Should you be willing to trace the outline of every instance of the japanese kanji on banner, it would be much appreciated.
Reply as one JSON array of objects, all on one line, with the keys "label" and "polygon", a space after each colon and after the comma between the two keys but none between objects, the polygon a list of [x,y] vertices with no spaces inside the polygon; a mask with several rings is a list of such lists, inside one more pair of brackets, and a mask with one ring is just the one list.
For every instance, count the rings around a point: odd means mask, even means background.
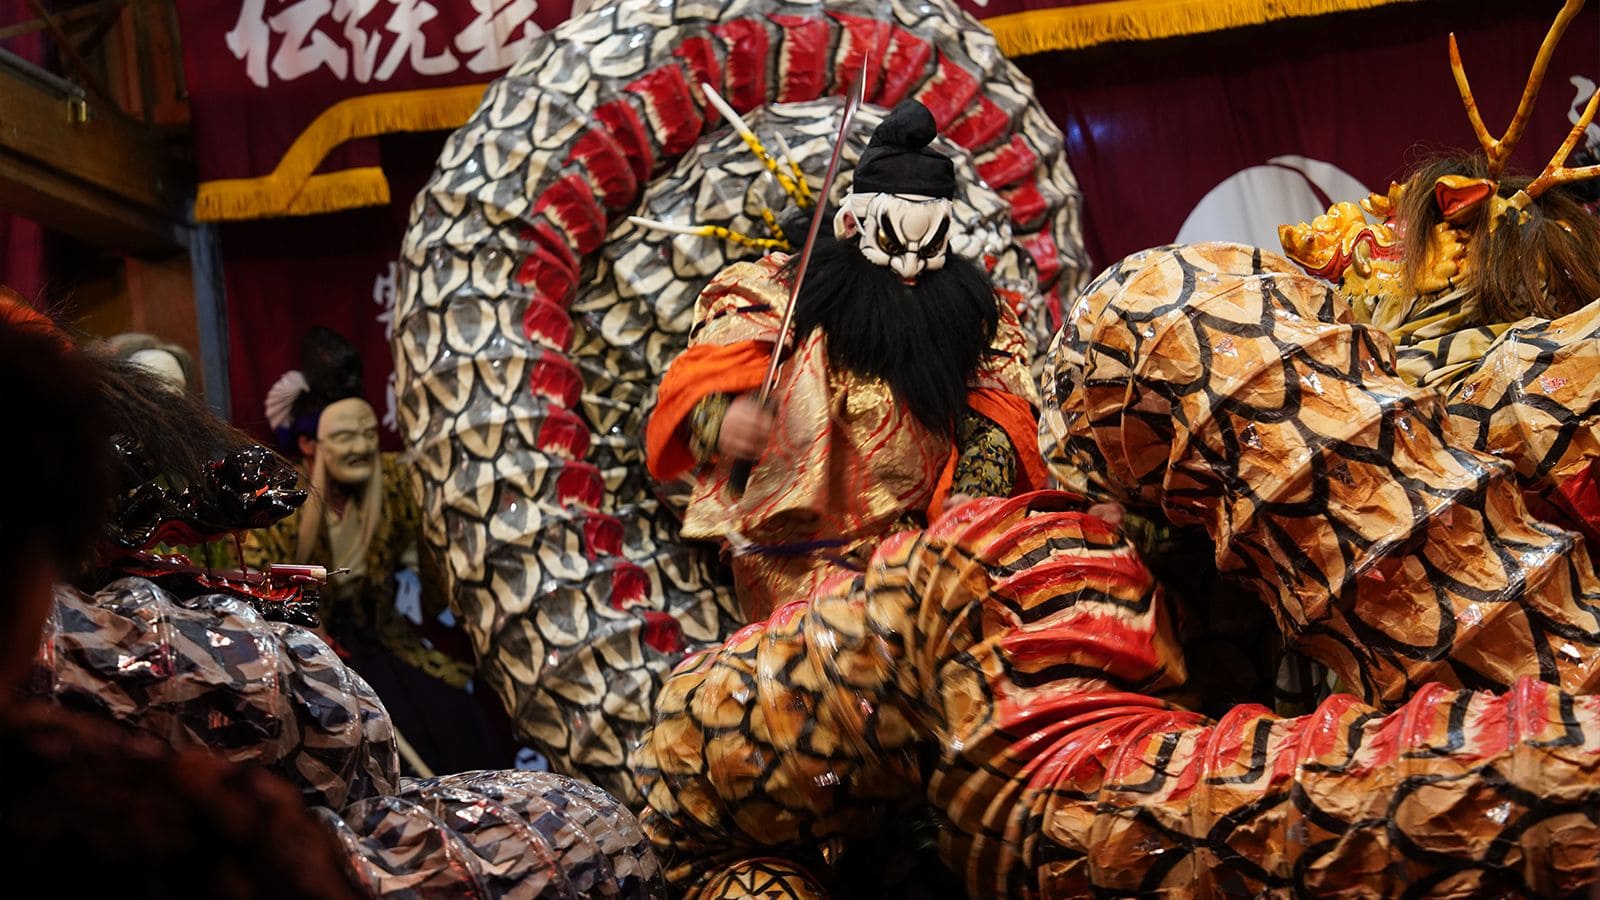
[{"label": "japanese kanji on banner", "polygon": [[387,203],[389,193],[374,147],[347,142],[380,134],[451,129],[464,122],[481,98],[484,86],[518,59],[539,35],[571,15],[572,0],[186,0],[179,4],[201,182],[195,215],[202,220],[254,218],[314,213]]},{"label": "japanese kanji on banner", "polygon": [[[232,410],[237,425],[267,434],[260,404],[268,387],[297,361],[298,338],[313,324],[334,327],[363,349],[368,397],[380,411],[390,412],[387,311],[394,287],[393,265],[412,198],[432,172],[443,138],[475,109],[494,55],[503,69],[558,17],[545,6],[517,22],[494,27],[494,14],[528,9],[534,0],[235,0],[185,20],[214,15],[208,30],[186,32],[202,176],[213,204],[233,203],[221,232],[227,286]],[[1083,200],[1083,239],[1095,264],[1174,240],[1232,239],[1272,247],[1277,224],[1316,216],[1333,199],[1357,199],[1384,186],[1427,148],[1474,145],[1448,66],[1445,34],[1455,30],[1472,55],[1479,101],[1497,122],[1509,116],[1555,0],[1513,10],[1485,2],[1464,5],[1402,3],[1386,10],[1210,36],[1177,52],[1156,42],[1124,43],[1019,59],[1049,117],[1060,125]],[[1535,170],[1593,92],[1594,44],[1572,39],[1559,48],[1519,166]],[[1598,12],[1591,5],[1573,27],[1573,34],[1596,34]],[[495,42],[461,35],[476,20],[491,28]],[[309,20],[288,15],[303,5],[317,14]],[[456,109],[439,99],[462,91]],[[1585,143],[1600,148],[1600,125]]]}]

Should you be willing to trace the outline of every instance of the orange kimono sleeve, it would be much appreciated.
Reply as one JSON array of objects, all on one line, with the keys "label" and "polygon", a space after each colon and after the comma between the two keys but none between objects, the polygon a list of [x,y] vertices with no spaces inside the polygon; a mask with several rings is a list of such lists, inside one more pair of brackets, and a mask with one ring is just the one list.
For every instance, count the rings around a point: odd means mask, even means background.
[{"label": "orange kimono sleeve", "polygon": [[647,469],[657,481],[671,480],[692,468],[696,462],[679,427],[700,400],[709,395],[720,393],[736,394],[759,389],[770,361],[772,345],[769,341],[746,340],[724,345],[706,344],[691,346],[671,364],[659,387],[657,404],[646,427]]}]

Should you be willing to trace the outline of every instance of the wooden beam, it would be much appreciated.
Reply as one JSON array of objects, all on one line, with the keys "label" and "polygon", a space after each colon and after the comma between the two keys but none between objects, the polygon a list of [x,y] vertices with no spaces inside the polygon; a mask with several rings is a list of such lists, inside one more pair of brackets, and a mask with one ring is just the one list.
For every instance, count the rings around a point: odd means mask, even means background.
[{"label": "wooden beam", "polygon": [[0,208],[114,253],[143,257],[162,256],[182,247],[181,223],[175,219],[94,189],[81,182],[0,149]]},{"label": "wooden beam", "polygon": [[[102,0],[89,3],[66,10],[54,13],[55,20],[63,25],[72,24],[81,20],[115,12],[119,8],[127,4],[131,0]],[[0,41],[45,30],[49,27],[45,19],[37,18],[0,28]]]},{"label": "wooden beam", "polygon": [[81,56],[52,13],[41,4],[39,0],[22,0],[40,18],[44,21],[60,55],[82,80],[83,85],[102,99],[114,103],[109,92],[97,74]]},{"label": "wooden beam", "polygon": [[152,123],[157,102],[152,67],[155,61],[151,49],[150,26],[144,14],[143,3],[134,2],[124,14],[125,33],[131,27],[134,44],[132,62],[139,87],[139,114],[146,124]]},{"label": "wooden beam", "polygon": [[0,208],[16,212],[109,248],[126,248],[129,253],[172,249],[171,232],[188,219],[186,205],[193,190],[193,176],[172,161],[164,139],[153,129],[131,119],[104,102],[67,96],[61,87],[29,73],[22,64],[0,65]]},{"label": "wooden beam", "polygon": [[90,97],[78,102],[18,72],[0,67],[0,147],[156,210],[175,209],[181,184],[172,183],[165,170],[167,150],[159,135],[109,104]]}]

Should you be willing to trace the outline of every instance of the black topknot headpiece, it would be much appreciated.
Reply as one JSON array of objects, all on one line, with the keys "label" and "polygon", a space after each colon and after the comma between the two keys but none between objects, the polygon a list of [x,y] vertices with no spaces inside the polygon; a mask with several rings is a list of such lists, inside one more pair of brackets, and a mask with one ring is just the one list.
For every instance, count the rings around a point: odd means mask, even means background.
[{"label": "black topknot headpiece", "polygon": [[937,135],[937,126],[930,111],[917,100],[904,100],[877,127],[855,170],[852,192],[859,193],[913,194],[946,199],[954,198],[956,184],[953,161],[927,146]]}]

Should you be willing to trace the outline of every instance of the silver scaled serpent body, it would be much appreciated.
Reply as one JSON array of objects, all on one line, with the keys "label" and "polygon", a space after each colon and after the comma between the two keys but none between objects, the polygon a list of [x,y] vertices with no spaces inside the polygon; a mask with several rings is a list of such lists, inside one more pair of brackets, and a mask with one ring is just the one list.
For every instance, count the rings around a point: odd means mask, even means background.
[{"label": "silver scaled serpent body", "polygon": [[1062,139],[988,32],[945,0],[930,3],[812,2],[649,3],[627,0],[597,7],[537,41],[528,56],[491,87],[474,118],[447,141],[437,172],[417,199],[405,241],[394,340],[400,420],[424,483],[425,520],[485,677],[520,728],[561,770],[587,777],[622,798],[636,797],[625,767],[627,749],[649,725],[663,677],[688,649],[721,640],[742,624],[713,554],[677,539],[672,491],[657,492],[645,472],[640,436],[660,374],[685,345],[695,297],[717,270],[747,252],[714,239],[648,234],[626,221],[626,214],[757,234],[776,187],[700,92],[709,83],[773,147],[783,137],[813,183],[821,179],[843,92],[863,65],[869,69],[861,129],[846,148],[846,173],[884,107],[914,96],[931,109],[967,182],[955,213],[1041,347],[1056,327],[1053,311],[1080,286],[1085,267],[1077,223],[1078,190],[1062,154]]}]

